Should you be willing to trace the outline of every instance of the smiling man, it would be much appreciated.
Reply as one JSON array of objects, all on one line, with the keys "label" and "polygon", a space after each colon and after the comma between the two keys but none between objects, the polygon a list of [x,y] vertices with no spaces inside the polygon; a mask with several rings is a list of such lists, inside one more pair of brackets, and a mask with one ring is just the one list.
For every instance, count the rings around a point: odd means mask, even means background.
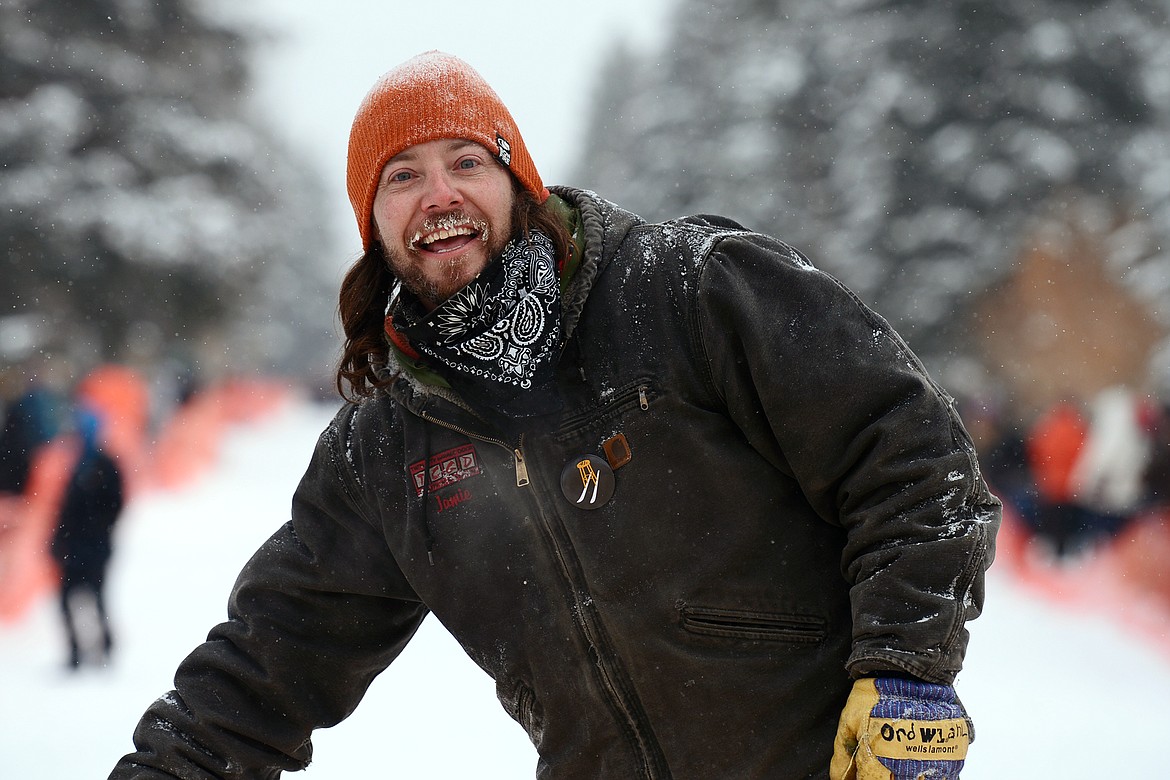
[{"label": "smiling man", "polygon": [[271,778],[309,764],[312,731],[342,721],[432,611],[494,681],[502,705],[527,732],[538,752],[537,778],[551,779],[812,778],[887,780],[957,778],[973,731],[952,685],[966,652],[966,622],[979,614],[999,513],[953,403],[887,323],[792,247],[722,218],[702,215],[654,225],[589,192],[567,187],[546,189],[509,112],[477,73],[456,57],[432,51],[404,63],[377,82],[356,114],[349,143],[348,188],[364,250],[342,283],[339,308],[346,339],[336,381],[347,402],[322,435],[293,501],[291,518],[246,564],[230,597],[228,617],[179,667],[174,690],[151,705],[135,732],[135,747],[111,778]]}]

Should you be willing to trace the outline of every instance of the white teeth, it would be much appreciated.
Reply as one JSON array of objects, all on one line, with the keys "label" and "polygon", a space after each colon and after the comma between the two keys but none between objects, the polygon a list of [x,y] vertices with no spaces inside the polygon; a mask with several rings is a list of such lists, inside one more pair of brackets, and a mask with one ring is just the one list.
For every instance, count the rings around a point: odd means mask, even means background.
[{"label": "white teeth", "polygon": [[433,222],[428,221],[423,224],[422,230],[416,232],[411,238],[407,245],[410,250],[417,251],[421,246],[425,247],[433,242],[458,236],[472,236],[478,232],[481,240],[487,241],[488,225],[478,219],[468,222],[460,215],[449,215]]},{"label": "white teeth", "polygon": [[412,238],[410,244],[411,248],[417,248],[418,243],[428,244],[438,240],[446,239],[462,235],[472,235],[474,231],[470,228],[465,226],[460,226],[452,229],[440,229],[428,234],[424,238],[421,233],[416,233]]}]

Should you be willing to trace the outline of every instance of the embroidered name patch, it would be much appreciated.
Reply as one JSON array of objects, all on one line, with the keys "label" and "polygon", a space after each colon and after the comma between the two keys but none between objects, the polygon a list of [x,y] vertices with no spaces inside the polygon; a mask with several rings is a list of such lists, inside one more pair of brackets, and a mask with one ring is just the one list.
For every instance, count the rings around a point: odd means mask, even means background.
[{"label": "embroidered name patch", "polygon": [[430,456],[425,469],[423,460],[410,465],[409,472],[418,497],[422,497],[424,492],[432,493],[471,477],[481,474],[481,467],[474,445],[470,443]]}]

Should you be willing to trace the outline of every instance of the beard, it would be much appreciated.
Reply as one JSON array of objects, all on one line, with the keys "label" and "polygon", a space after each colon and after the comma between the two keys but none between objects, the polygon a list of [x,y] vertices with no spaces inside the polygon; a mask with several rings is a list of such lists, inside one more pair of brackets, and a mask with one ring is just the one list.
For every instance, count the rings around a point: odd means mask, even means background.
[{"label": "beard", "polygon": [[441,303],[466,286],[488,266],[497,259],[512,238],[513,219],[506,225],[494,225],[484,230],[476,240],[482,242],[486,252],[487,262],[479,269],[471,267],[479,260],[475,253],[467,253],[450,260],[431,260],[422,257],[420,253],[410,247],[392,248],[383,244],[383,250],[391,270],[403,287],[420,300],[432,307]]},{"label": "beard", "polygon": [[438,270],[439,274],[428,274],[424,272],[418,260],[410,257],[417,254],[408,249],[402,252],[386,249],[387,259],[392,271],[403,287],[421,300],[433,306],[444,301],[471,281],[466,278],[470,258],[464,257],[442,263]]}]

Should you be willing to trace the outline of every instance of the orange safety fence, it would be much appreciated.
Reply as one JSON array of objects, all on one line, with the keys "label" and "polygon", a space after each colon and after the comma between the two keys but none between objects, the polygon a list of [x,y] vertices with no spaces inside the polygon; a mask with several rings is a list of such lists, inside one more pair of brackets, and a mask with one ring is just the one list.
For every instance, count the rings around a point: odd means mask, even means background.
[{"label": "orange safety fence", "polygon": [[197,394],[175,412],[163,427],[153,448],[152,465],[153,484],[164,489],[173,489],[189,483],[203,474],[216,463],[224,431],[232,425],[251,420],[272,412],[289,399],[288,388],[273,382],[236,380],[221,384]]},{"label": "orange safety fence", "polygon": [[1083,613],[1089,612],[1113,621],[1140,638],[1170,661],[1170,574],[1164,564],[1170,554],[1170,508],[1165,507],[1148,511],[1135,517],[1112,538],[1088,551],[1065,560],[1056,560],[1033,542],[1029,533],[1011,507],[1005,506],[1004,519],[997,541],[997,551],[994,569],[1054,605]]},{"label": "orange safety fence", "polygon": [[[274,412],[290,400],[291,390],[278,380],[240,379],[225,381],[197,393],[165,422],[156,438],[149,437],[148,393],[145,384],[133,371],[117,366],[105,366],[88,375],[77,387],[78,399],[94,409],[103,420],[103,446],[116,458],[125,478],[128,499],[147,489],[173,489],[190,484],[216,465],[223,436],[231,426],[258,419]],[[39,449],[34,457],[25,494],[0,498],[0,621],[16,621],[37,598],[56,586],[58,575],[48,549],[70,472],[78,457],[77,441],[71,436],[64,436]]]},{"label": "orange safety fence", "polygon": [[41,447],[34,456],[28,484],[24,495],[5,498],[0,519],[0,620],[15,620],[34,598],[55,586],[58,576],[55,564],[47,552],[56,523],[56,518],[67,481],[78,454],[74,441],[62,438]]}]

